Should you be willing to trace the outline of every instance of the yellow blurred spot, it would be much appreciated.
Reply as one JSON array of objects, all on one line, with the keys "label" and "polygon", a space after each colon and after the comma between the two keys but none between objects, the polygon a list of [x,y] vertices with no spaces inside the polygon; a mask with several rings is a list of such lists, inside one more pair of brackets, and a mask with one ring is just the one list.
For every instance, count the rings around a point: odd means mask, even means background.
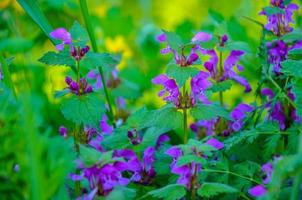
[{"label": "yellow blurred spot", "polygon": [[10,5],[10,0],[1,0],[0,3],[0,8],[3,9],[7,7],[8,7],[9,3]]},{"label": "yellow blurred spot", "polygon": [[68,69],[67,67],[59,66],[50,66],[52,67],[47,67],[45,77],[45,83],[43,87],[44,91],[46,94],[50,102],[55,103],[59,102],[57,101],[59,100],[54,98],[54,94],[55,92],[63,89],[66,87],[65,80],[65,74]]},{"label": "yellow blurred spot", "polygon": [[106,4],[100,4],[102,5],[97,5],[93,7],[92,8],[93,12],[91,12],[99,16],[100,17],[105,17],[106,13],[107,13],[108,7]]},{"label": "yellow blurred spot", "polygon": [[114,38],[106,38],[105,41],[105,45],[107,50],[112,53],[122,53],[122,59],[120,63],[118,64],[117,69],[121,70],[122,69],[126,66],[126,62],[131,56],[132,58],[132,52],[130,48],[127,44],[125,40],[122,36],[119,35]]}]

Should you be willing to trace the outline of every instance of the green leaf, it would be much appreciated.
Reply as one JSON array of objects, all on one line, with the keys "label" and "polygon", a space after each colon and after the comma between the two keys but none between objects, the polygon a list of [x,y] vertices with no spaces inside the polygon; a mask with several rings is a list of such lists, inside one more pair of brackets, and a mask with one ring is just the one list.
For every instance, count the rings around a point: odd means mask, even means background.
[{"label": "green leaf", "polygon": [[101,66],[102,68],[103,66],[104,71],[109,71],[111,72],[114,67],[120,62],[120,57],[121,56],[107,53],[102,53],[88,52],[85,56],[81,61],[81,64],[86,68],[90,69],[94,69]]},{"label": "green leaf", "polygon": [[175,33],[170,32],[168,31],[164,31],[165,35],[166,34],[168,45],[174,50],[179,51],[180,49],[184,44],[180,36]]},{"label": "green leaf", "polygon": [[284,14],[284,10],[278,7],[268,6],[269,7],[264,7],[263,10],[264,10],[266,15],[269,16],[277,14]]},{"label": "green leaf", "polygon": [[71,97],[64,100],[61,105],[61,110],[65,118],[77,124],[88,125],[96,126],[101,118],[103,114],[105,109],[103,100],[95,93],[91,94],[88,94],[80,96],[76,96],[74,95]]},{"label": "green leaf", "polygon": [[263,149],[264,155],[265,158],[270,158],[274,153],[275,152],[281,138],[281,136],[279,133],[278,135],[274,135],[267,138],[264,145],[264,151]]},{"label": "green leaf", "polygon": [[32,48],[33,44],[34,43],[30,40],[29,40],[22,38],[18,37],[20,38],[10,38],[4,39],[0,41],[0,51],[7,51],[12,54],[21,53],[23,53],[30,50]]},{"label": "green leaf", "polygon": [[232,81],[231,80],[227,80],[225,81],[219,82],[215,84],[214,83],[210,89],[211,91],[215,93],[218,92],[222,92],[226,91],[230,89],[232,85]]},{"label": "green leaf", "polygon": [[166,200],[179,200],[183,197],[185,196],[186,192],[185,187],[181,185],[175,184],[171,184],[162,188],[148,192],[148,194],[156,198]]},{"label": "green leaf", "polygon": [[65,51],[55,52],[48,52],[41,57],[38,61],[48,65],[55,66],[59,65],[64,66],[74,67],[75,65],[75,61],[71,56],[68,50],[63,50]]},{"label": "green leaf", "polygon": [[248,43],[244,42],[237,41],[239,42],[231,42],[227,43],[225,47],[221,48],[222,49],[225,51],[239,50],[247,52],[251,53],[249,52],[251,52],[250,45],[249,47]]},{"label": "green leaf", "polygon": [[190,112],[193,117],[198,120],[209,120],[218,117],[222,117],[226,119],[231,119],[227,111],[222,107],[218,105],[214,104],[207,105],[203,104],[198,104],[198,105],[193,108],[192,108]]},{"label": "green leaf", "polygon": [[112,157],[113,151],[109,151],[102,153],[93,148],[90,148],[83,145],[81,145],[80,148],[80,157],[86,167],[90,167],[96,164],[100,165],[104,165],[108,163],[112,162]]},{"label": "green leaf", "polygon": [[75,21],[72,26],[70,30],[69,31],[71,35],[73,41],[73,45],[82,47],[86,45],[86,44],[89,40],[88,33],[87,35],[86,29],[85,29],[76,21]]},{"label": "green leaf", "polygon": [[293,80],[293,87],[292,91],[295,96],[295,100],[294,100],[297,107],[296,111],[298,116],[299,116],[301,120],[302,118],[302,78],[295,78],[297,79]]},{"label": "green leaf", "polygon": [[302,32],[299,30],[295,30],[291,32],[286,34],[282,37],[282,40],[286,43],[290,43],[301,40],[301,38]]},{"label": "green leaf", "polygon": [[131,99],[134,100],[138,99],[141,95],[140,93],[140,89],[138,85],[130,81],[123,79],[121,84],[117,87],[112,90],[112,95],[116,97],[123,97],[127,99]]},{"label": "green leaf", "polygon": [[281,71],[285,74],[290,76],[301,77],[302,77],[302,61],[288,60],[287,60],[283,62],[282,61],[281,66],[282,66]]},{"label": "green leaf", "polygon": [[106,200],[130,200],[134,199],[136,195],[136,191],[133,189],[128,188],[126,187],[119,186],[115,187],[113,191],[112,190],[106,198]]},{"label": "green leaf", "polygon": [[194,163],[198,163],[203,165],[207,162],[206,159],[203,158],[196,155],[186,155],[179,157],[177,160],[177,166],[181,166],[194,162]]},{"label": "green leaf", "polygon": [[49,34],[53,29],[37,3],[37,1],[33,0],[18,0],[18,2],[20,5],[26,12],[35,22],[50,40],[55,44],[54,39],[53,41]]},{"label": "green leaf", "polygon": [[166,72],[167,76],[176,80],[178,86],[181,87],[182,87],[187,80],[192,77],[198,74],[199,70],[196,68],[192,66],[186,67],[179,67],[179,66],[175,64],[170,64],[172,65],[168,65],[167,68]]},{"label": "green leaf", "polygon": [[63,97],[64,96],[68,94],[69,92],[70,94],[70,90],[68,89],[62,89],[64,90],[56,91],[55,92],[54,97],[57,98]]},{"label": "green leaf", "polygon": [[208,198],[224,193],[235,193],[239,191],[235,188],[225,184],[217,183],[203,183],[201,187],[197,190],[197,194],[202,197],[207,198]]}]

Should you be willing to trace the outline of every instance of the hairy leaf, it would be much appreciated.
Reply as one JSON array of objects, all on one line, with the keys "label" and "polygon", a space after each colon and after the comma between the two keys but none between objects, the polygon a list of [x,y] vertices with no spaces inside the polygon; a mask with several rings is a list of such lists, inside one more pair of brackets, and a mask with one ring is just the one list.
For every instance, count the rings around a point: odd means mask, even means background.
[{"label": "hairy leaf", "polygon": [[178,65],[172,64],[167,66],[166,74],[171,78],[175,79],[177,83],[178,86],[181,87],[185,84],[184,83],[192,77],[198,74],[199,70],[196,68],[192,66],[188,67],[179,67]]},{"label": "hairy leaf", "polygon": [[190,112],[193,117],[198,120],[209,120],[218,117],[222,117],[228,119],[230,119],[230,117],[227,111],[222,107],[218,105],[214,104],[207,105],[203,104],[198,104],[198,105],[193,108],[192,108]]},{"label": "hairy leaf", "polygon": [[211,197],[224,193],[235,193],[239,191],[235,188],[225,184],[217,183],[203,183],[201,187],[197,190],[197,194],[202,197],[208,198]]},{"label": "hairy leaf", "polygon": [[150,191],[148,194],[156,198],[166,200],[178,200],[182,198],[186,194],[186,190],[185,190],[184,186],[176,184],[171,184],[162,188],[155,190]]}]

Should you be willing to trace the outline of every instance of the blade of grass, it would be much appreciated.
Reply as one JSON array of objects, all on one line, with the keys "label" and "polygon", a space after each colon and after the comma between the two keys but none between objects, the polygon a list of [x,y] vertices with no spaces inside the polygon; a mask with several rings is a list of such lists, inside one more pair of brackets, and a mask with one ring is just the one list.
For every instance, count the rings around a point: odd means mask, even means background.
[{"label": "blade of grass", "polygon": [[17,98],[16,92],[13,84],[13,81],[12,81],[10,72],[7,61],[6,60],[2,54],[0,54],[0,65],[3,72],[4,78],[3,80],[6,85],[11,89],[13,93],[15,98]]},{"label": "blade of grass", "polygon": [[[79,0],[80,4],[81,10],[84,20],[87,30],[92,46],[92,48],[94,52],[98,52],[97,43],[96,45],[96,40],[93,28],[91,22],[92,21],[89,14],[86,0]],[[103,66],[98,66],[99,73],[100,73],[104,91],[108,105],[109,109],[109,117],[114,126],[115,126],[114,115],[112,106],[110,98],[106,84],[104,74],[102,67]]]},{"label": "blade of grass", "polygon": [[17,0],[20,5],[25,11],[34,21],[39,27],[46,35],[52,42],[54,45],[55,43],[55,42],[49,35],[49,34],[53,29],[49,22],[39,7],[36,0]]}]

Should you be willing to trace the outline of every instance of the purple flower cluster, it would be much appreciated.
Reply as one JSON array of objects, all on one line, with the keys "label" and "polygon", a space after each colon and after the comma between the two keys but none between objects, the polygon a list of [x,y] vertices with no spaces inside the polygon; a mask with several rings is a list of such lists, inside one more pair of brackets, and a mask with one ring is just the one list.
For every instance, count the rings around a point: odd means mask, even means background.
[{"label": "purple flower cluster", "polygon": [[[118,76],[118,71],[115,69],[113,69],[110,74],[110,76],[106,81],[106,86],[110,88],[115,88],[119,86],[121,82],[120,78]],[[97,70],[92,70],[88,72],[87,77],[88,78],[94,80],[95,82],[93,86],[94,86],[94,89],[101,89],[103,87],[102,83],[101,76]]]},{"label": "purple flower cluster", "polygon": [[[184,185],[187,189],[191,189],[193,185],[196,178],[198,174],[202,169],[202,167],[200,163],[195,163],[193,160],[191,163],[179,166],[177,164],[179,158],[184,155],[184,152],[180,149],[182,148],[175,146],[170,147],[165,153],[173,158],[171,165],[170,163],[171,172],[175,174],[179,175],[179,177],[177,181],[178,184]],[[222,149],[225,146],[221,142],[214,138],[210,138],[206,143],[206,144],[211,146],[218,150]],[[196,149],[193,153],[197,155],[198,156],[202,155],[202,152],[196,152]]]},{"label": "purple flower cluster", "polygon": [[85,78],[81,78],[79,81],[79,83],[73,80],[71,77],[67,76],[66,76],[65,80],[66,84],[70,87],[68,87],[71,92],[79,96],[82,95],[93,92],[92,86],[88,84]]},{"label": "purple flower cluster", "polygon": [[55,39],[60,40],[63,42],[60,44],[56,45],[56,49],[59,51],[62,51],[64,49],[65,45],[70,45],[72,44],[72,40],[71,35],[65,28],[58,28],[56,29],[51,32],[50,31],[50,36]]},{"label": "purple flower cluster", "polygon": [[[3,80],[4,77],[2,71],[0,67],[0,81]],[[0,66],[1,68],[1,63]]]},{"label": "purple flower cluster", "polygon": [[[249,92],[251,91],[251,87],[247,80],[244,78],[240,76],[234,71],[234,70],[235,65],[238,71],[243,71],[243,66],[237,64],[241,57],[243,56],[244,52],[239,50],[235,50],[231,51],[229,55],[225,60],[223,66],[223,71],[222,73],[218,71],[218,63],[219,61],[218,56],[215,50],[214,49],[210,50],[202,49],[200,50],[203,55],[207,55],[210,56],[210,59],[204,63],[204,66],[208,72],[209,72],[211,77],[218,82],[223,81],[228,79],[232,79],[245,87],[245,92]],[[223,44],[228,40],[225,37]]]},{"label": "purple flower cluster", "polygon": [[234,131],[238,131],[242,128],[243,124],[243,121],[246,116],[246,113],[249,113],[253,111],[254,109],[255,108],[247,104],[241,103],[236,107],[235,107],[231,113],[231,116],[233,120],[230,125],[232,130]]},{"label": "purple flower cluster", "polygon": [[291,3],[287,5],[285,5],[285,1],[283,0],[271,0],[271,7],[280,9],[280,12],[274,13],[273,14],[269,13],[264,9],[258,14],[267,16],[268,21],[265,27],[267,30],[272,31],[275,35],[280,36],[292,31],[294,29],[290,26],[293,21],[292,17],[293,15],[293,11],[298,10],[299,8],[297,4]]}]

